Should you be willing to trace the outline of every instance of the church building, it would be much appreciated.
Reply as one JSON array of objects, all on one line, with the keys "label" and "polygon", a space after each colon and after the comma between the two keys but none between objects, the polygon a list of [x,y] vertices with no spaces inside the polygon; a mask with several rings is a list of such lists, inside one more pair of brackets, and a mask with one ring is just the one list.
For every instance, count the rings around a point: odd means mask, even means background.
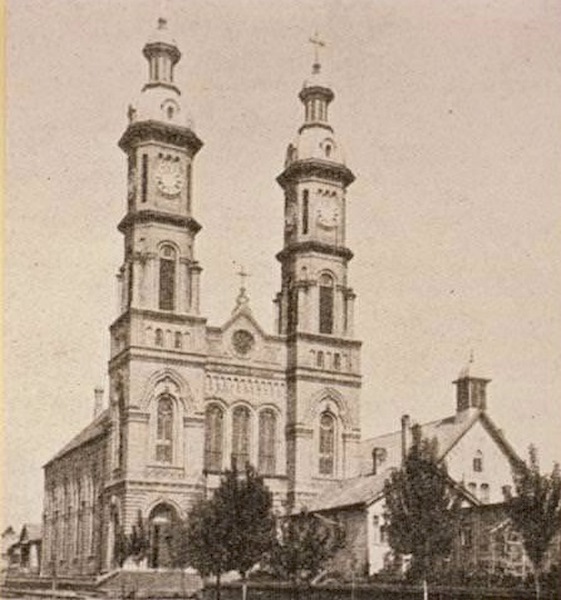
[{"label": "church building", "polygon": [[229,320],[221,326],[210,326],[200,308],[199,285],[202,268],[196,258],[196,239],[200,228],[191,186],[197,154],[203,145],[188,119],[184,99],[173,78],[181,54],[163,19],[142,51],[147,63],[147,80],[135,105],[129,108],[128,125],[119,142],[128,163],[128,194],[125,214],[118,226],[124,237],[124,258],[119,272],[121,312],[110,328],[111,338],[109,406],[102,411],[102,390],[96,390],[98,409],[94,421],[45,465],[43,572],[72,575],[101,573],[115,568],[114,543],[117,529],[130,530],[139,510],[150,526],[151,547],[149,567],[166,566],[165,535],[174,518],[185,518],[192,504],[207,490],[218,486],[223,469],[252,463],[264,477],[278,511],[305,504],[326,485],[357,475],[360,469],[360,343],[353,336],[353,304],[355,296],[346,276],[352,253],[345,243],[347,188],[355,177],[347,167],[327,113],[335,94],[325,82],[317,61],[299,94],[304,114],[294,143],[290,144],[278,182],[284,193],[284,243],[277,256],[281,269],[280,291],[276,297],[276,331],[268,333],[254,318],[243,286]]},{"label": "church building", "polygon": [[[357,550],[371,572],[383,567],[388,541],[384,540],[381,490],[389,469],[398,466],[411,428],[406,419],[400,432],[361,442],[360,403],[361,375],[361,342],[355,338],[353,308],[355,294],[348,279],[348,266],[353,254],[346,241],[347,189],[354,180],[328,116],[334,93],[324,79],[318,59],[299,93],[303,117],[277,180],[284,196],[284,242],[276,257],[280,264],[280,290],[275,298],[276,330],[268,333],[254,317],[243,285],[228,321],[220,326],[208,325],[200,295],[201,266],[197,260],[196,241],[201,227],[198,220],[192,185],[197,155],[203,145],[186,114],[188,104],[173,80],[181,54],[163,19],[142,50],[147,63],[147,79],[135,104],[128,109],[128,124],[118,143],[128,163],[128,190],[125,213],[117,228],[124,236],[124,254],[118,277],[120,285],[120,314],[111,325],[108,406],[103,407],[103,391],[96,390],[95,418],[46,464],[41,573],[46,576],[100,575],[116,569],[115,540],[118,531],[130,531],[139,513],[147,524],[150,540],[148,568],[162,568],[171,564],[165,539],[176,518],[186,519],[193,503],[219,485],[221,473],[232,466],[254,465],[273,494],[275,509],[281,514],[307,506],[319,512],[359,510]],[[450,474],[476,503],[500,502],[501,486],[512,485],[511,466],[519,459],[486,413],[488,380],[465,370],[457,380],[457,408],[453,416],[423,427],[425,434],[438,437],[443,458],[450,462]]]}]

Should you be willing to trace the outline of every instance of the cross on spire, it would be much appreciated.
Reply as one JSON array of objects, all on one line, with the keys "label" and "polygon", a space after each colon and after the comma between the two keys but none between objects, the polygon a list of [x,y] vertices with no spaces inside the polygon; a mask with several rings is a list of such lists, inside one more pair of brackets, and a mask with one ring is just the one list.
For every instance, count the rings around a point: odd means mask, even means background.
[{"label": "cross on spire", "polygon": [[242,265],[239,265],[239,269],[236,274],[240,277],[240,288],[238,296],[236,299],[236,307],[234,310],[234,312],[245,306],[247,306],[249,302],[249,298],[246,292],[246,278],[250,277],[250,273],[246,271]]},{"label": "cross on spire", "polygon": [[237,274],[240,278],[240,288],[241,290],[245,290],[246,284],[246,279],[252,275],[244,269],[246,268],[244,268],[242,264],[241,266],[240,264]]},{"label": "cross on spire", "polygon": [[316,31],[313,36],[309,37],[309,42],[313,45],[314,49],[314,57],[313,72],[318,73],[321,67],[319,58],[319,54],[320,48],[324,48],[326,44],[319,36],[318,32]]}]

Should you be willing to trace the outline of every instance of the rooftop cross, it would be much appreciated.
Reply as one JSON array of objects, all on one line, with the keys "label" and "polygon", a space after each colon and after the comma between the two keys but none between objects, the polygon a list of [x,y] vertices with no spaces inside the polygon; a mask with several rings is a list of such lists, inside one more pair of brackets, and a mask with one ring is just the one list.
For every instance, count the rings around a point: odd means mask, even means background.
[{"label": "rooftop cross", "polygon": [[245,290],[246,279],[251,276],[250,273],[247,272],[242,265],[240,265],[238,273],[237,273],[240,278],[240,289]]},{"label": "rooftop cross", "polygon": [[314,57],[313,72],[318,73],[320,69],[321,65],[319,59],[319,54],[320,48],[325,47],[326,43],[321,39],[316,31],[313,36],[309,38],[309,42],[314,45]]},{"label": "rooftop cross", "polygon": [[247,306],[249,302],[249,298],[246,292],[246,280],[250,275],[244,268],[241,264],[237,273],[240,278],[240,290],[238,296],[236,300],[236,309],[235,307],[234,312],[244,306]]}]

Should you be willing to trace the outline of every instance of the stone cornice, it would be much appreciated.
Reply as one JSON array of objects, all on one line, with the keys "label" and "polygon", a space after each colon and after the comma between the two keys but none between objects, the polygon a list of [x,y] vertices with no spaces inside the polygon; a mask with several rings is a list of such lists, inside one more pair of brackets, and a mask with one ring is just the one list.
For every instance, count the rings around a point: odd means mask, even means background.
[{"label": "stone cornice", "polygon": [[299,254],[307,252],[316,252],[321,254],[341,257],[346,261],[353,259],[353,254],[351,250],[342,246],[335,246],[312,240],[312,241],[299,242],[288,245],[275,255],[278,261],[283,262],[288,258],[295,254]]},{"label": "stone cornice", "polygon": [[193,131],[189,128],[165,123],[154,120],[132,122],[122,136],[118,143],[119,147],[125,152],[129,152],[131,148],[145,141],[153,141],[167,143],[187,149],[193,157],[202,147],[203,143]]},{"label": "stone cornice", "polygon": [[150,209],[127,213],[118,225],[118,230],[123,233],[127,232],[131,227],[137,224],[151,223],[153,222],[183,227],[195,233],[201,230],[202,226],[193,218],[189,216],[179,215],[171,213],[162,212],[155,210]]},{"label": "stone cornice", "polygon": [[362,345],[362,341],[358,340],[342,338],[335,335],[302,332],[298,332],[289,336],[289,341],[296,340],[301,340],[309,342],[325,344],[332,347],[343,348],[355,348],[359,349]]},{"label": "stone cornice", "polygon": [[277,177],[277,181],[283,188],[288,184],[303,178],[316,177],[324,179],[339,181],[346,187],[354,181],[355,177],[351,170],[342,164],[316,158],[309,158],[311,159],[298,160],[288,165],[282,173]]}]

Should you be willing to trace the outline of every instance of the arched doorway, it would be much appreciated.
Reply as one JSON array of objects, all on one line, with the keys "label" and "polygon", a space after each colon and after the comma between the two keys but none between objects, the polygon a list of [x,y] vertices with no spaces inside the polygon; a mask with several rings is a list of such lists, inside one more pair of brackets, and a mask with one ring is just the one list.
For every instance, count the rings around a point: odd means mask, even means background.
[{"label": "arched doorway", "polygon": [[165,503],[160,503],[151,512],[149,518],[150,551],[149,554],[149,567],[154,568],[168,568],[172,567],[171,547],[170,548],[173,525],[178,522],[178,516],[174,507]]}]

